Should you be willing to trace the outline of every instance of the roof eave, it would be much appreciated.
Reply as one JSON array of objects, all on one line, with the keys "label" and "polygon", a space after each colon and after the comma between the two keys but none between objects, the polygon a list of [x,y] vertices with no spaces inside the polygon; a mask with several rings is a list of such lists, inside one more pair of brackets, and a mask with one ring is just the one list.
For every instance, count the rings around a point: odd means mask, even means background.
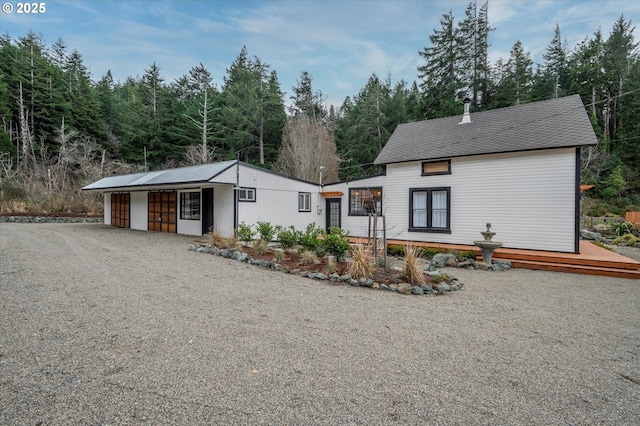
[{"label": "roof eave", "polygon": [[499,154],[516,153],[549,150],[553,150],[571,148],[577,148],[587,146],[593,146],[597,145],[597,141],[593,143],[585,143],[573,145],[569,145],[548,147],[543,147],[526,149],[497,151],[474,153],[459,155],[435,157],[420,157],[404,159],[400,159],[391,161],[383,162],[374,161],[374,165],[378,165],[380,166],[384,165],[420,161],[435,161],[453,158],[460,158],[476,156],[481,156]]}]

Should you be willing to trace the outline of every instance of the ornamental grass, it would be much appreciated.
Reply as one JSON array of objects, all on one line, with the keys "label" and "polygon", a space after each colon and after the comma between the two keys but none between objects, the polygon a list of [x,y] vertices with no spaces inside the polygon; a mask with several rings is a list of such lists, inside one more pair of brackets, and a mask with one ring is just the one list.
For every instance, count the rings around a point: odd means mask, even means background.
[{"label": "ornamental grass", "polygon": [[354,279],[366,278],[368,279],[373,277],[373,271],[372,260],[370,247],[358,245],[351,248],[352,256],[348,266],[347,273]]},{"label": "ornamental grass", "polygon": [[406,246],[405,251],[402,268],[402,277],[406,279],[410,283],[414,285],[424,285],[426,281],[421,265],[419,251],[415,246]]}]

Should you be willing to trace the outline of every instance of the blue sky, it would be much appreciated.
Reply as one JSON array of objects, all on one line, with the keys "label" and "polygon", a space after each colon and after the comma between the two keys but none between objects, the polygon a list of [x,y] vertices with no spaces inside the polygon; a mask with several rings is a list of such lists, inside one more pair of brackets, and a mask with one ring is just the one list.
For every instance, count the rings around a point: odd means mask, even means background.
[{"label": "blue sky", "polygon": [[[417,79],[416,67],[423,63],[417,52],[429,44],[428,36],[439,26],[441,16],[451,10],[456,20],[463,19],[468,0],[409,0],[273,1],[164,1],[88,0],[44,1],[46,12],[39,14],[17,14],[18,1],[0,0],[4,9],[9,3],[13,11],[0,13],[0,34],[8,33],[15,38],[23,36],[30,30],[43,36],[48,46],[61,37],[71,51],[77,48],[96,81],[110,69],[116,81],[122,81],[128,76],[139,76],[155,61],[166,81],[171,82],[202,62],[220,88],[226,70],[245,44],[251,56],[256,56],[276,70],[287,99],[302,71],[308,71],[313,78],[314,89],[324,92],[328,102],[339,106],[347,95],[356,95],[374,71],[381,78],[390,73],[394,83],[402,79],[410,83]],[[490,57],[493,62],[500,57],[508,59],[510,48],[519,39],[537,64],[542,62],[541,55],[553,37],[556,23],[571,48],[600,27],[607,38],[613,24],[622,14],[636,26],[640,20],[640,1],[622,0],[554,0],[489,0],[489,23],[496,29],[490,36]],[[640,38],[639,29],[633,33],[637,42]]]}]

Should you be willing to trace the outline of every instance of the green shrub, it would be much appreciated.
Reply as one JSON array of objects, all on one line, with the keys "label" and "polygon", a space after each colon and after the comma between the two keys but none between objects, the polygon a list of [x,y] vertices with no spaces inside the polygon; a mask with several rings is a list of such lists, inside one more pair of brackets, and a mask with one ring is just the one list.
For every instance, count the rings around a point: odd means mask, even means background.
[{"label": "green shrub", "polygon": [[614,245],[631,246],[632,246],[638,242],[639,240],[636,236],[630,233],[628,233],[614,239],[612,242]]},{"label": "green shrub", "polygon": [[26,201],[28,198],[28,193],[26,189],[22,186],[16,182],[8,179],[0,180],[0,193],[2,196],[2,200],[11,201]]},{"label": "green shrub", "polygon": [[293,247],[298,243],[299,239],[300,232],[296,230],[294,226],[290,226],[287,228],[278,228],[278,239],[283,249],[289,249]]},{"label": "green shrub", "polygon": [[446,253],[446,249],[431,247],[420,247],[418,250],[418,256],[422,257],[433,258],[434,255],[440,253]]},{"label": "green shrub", "polygon": [[347,232],[338,227],[330,227],[329,233],[325,233],[324,238],[322,245],[325,249],[327,253],[334,255],[338,259],[344,258],[345,253],[349,250],[350,246]]},{"label": "green shrub", "polygon": [[258,221],[256,224],[257,231],[260,235],[260,239],[264,241],[269,242],[273,240],[276,234],[277,229],[270,222],[266,221]]},{"label": "green shrub", "polygon": [[397,257],[401,257],[404,256],[405,251],[404,247],[405,246],[392,244],[387,246],[387,254],[391,256]]},{"label": "green shrub", "polygon": [[443,281],[447,283],[451,282],[451,278],[447,275],[442,273],[437,273],[439,274],[432,275],[431,278],[435,283],[439,283]]},{"label": "green shrub", "polygon": [[255,234],[255,233],[251,227],[243,222],[241,222],[238,226],[236,230],[236,234],[238,239],[243,242],[247,243],[252,240]]},{"label": "green shrub", "polygon": [[477,256],[477,252],[472,250],[468,250],[470,251],[460,251],[458,254],[458,258],[461,259],[476,259]]},{"label": "green shrub", "polygon": [[620,236],[633,233],[636,227],[635,226],[632,222],[615,222],[610,224],[611,231],[615,233],[615,235]]},{"label": "green shrub", "polygon": [[317,237],[323,233],[322,228],[316,227],[315,223],[310,223],[307,227],[304,233],[299,233],[299,241],[305,250],[310,251],[308,250],[315,251],[320,245],[321,240]]}]

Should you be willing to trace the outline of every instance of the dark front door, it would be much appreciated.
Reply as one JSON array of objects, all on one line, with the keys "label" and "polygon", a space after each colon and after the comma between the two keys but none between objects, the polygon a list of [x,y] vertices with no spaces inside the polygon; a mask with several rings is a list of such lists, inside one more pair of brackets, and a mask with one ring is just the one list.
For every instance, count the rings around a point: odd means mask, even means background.
[{"label": "dark front door", "polygon": [[327,198],[326,201],[326,226],[327,232],[330,227],[341,227],[341,199],[337,198]]},{"label": "dark front door", "polygon": [[213,230],[214,223],[213,202],[214,193],[213,188],[202,188],[202,234],[204,235],[208,232]]}]

